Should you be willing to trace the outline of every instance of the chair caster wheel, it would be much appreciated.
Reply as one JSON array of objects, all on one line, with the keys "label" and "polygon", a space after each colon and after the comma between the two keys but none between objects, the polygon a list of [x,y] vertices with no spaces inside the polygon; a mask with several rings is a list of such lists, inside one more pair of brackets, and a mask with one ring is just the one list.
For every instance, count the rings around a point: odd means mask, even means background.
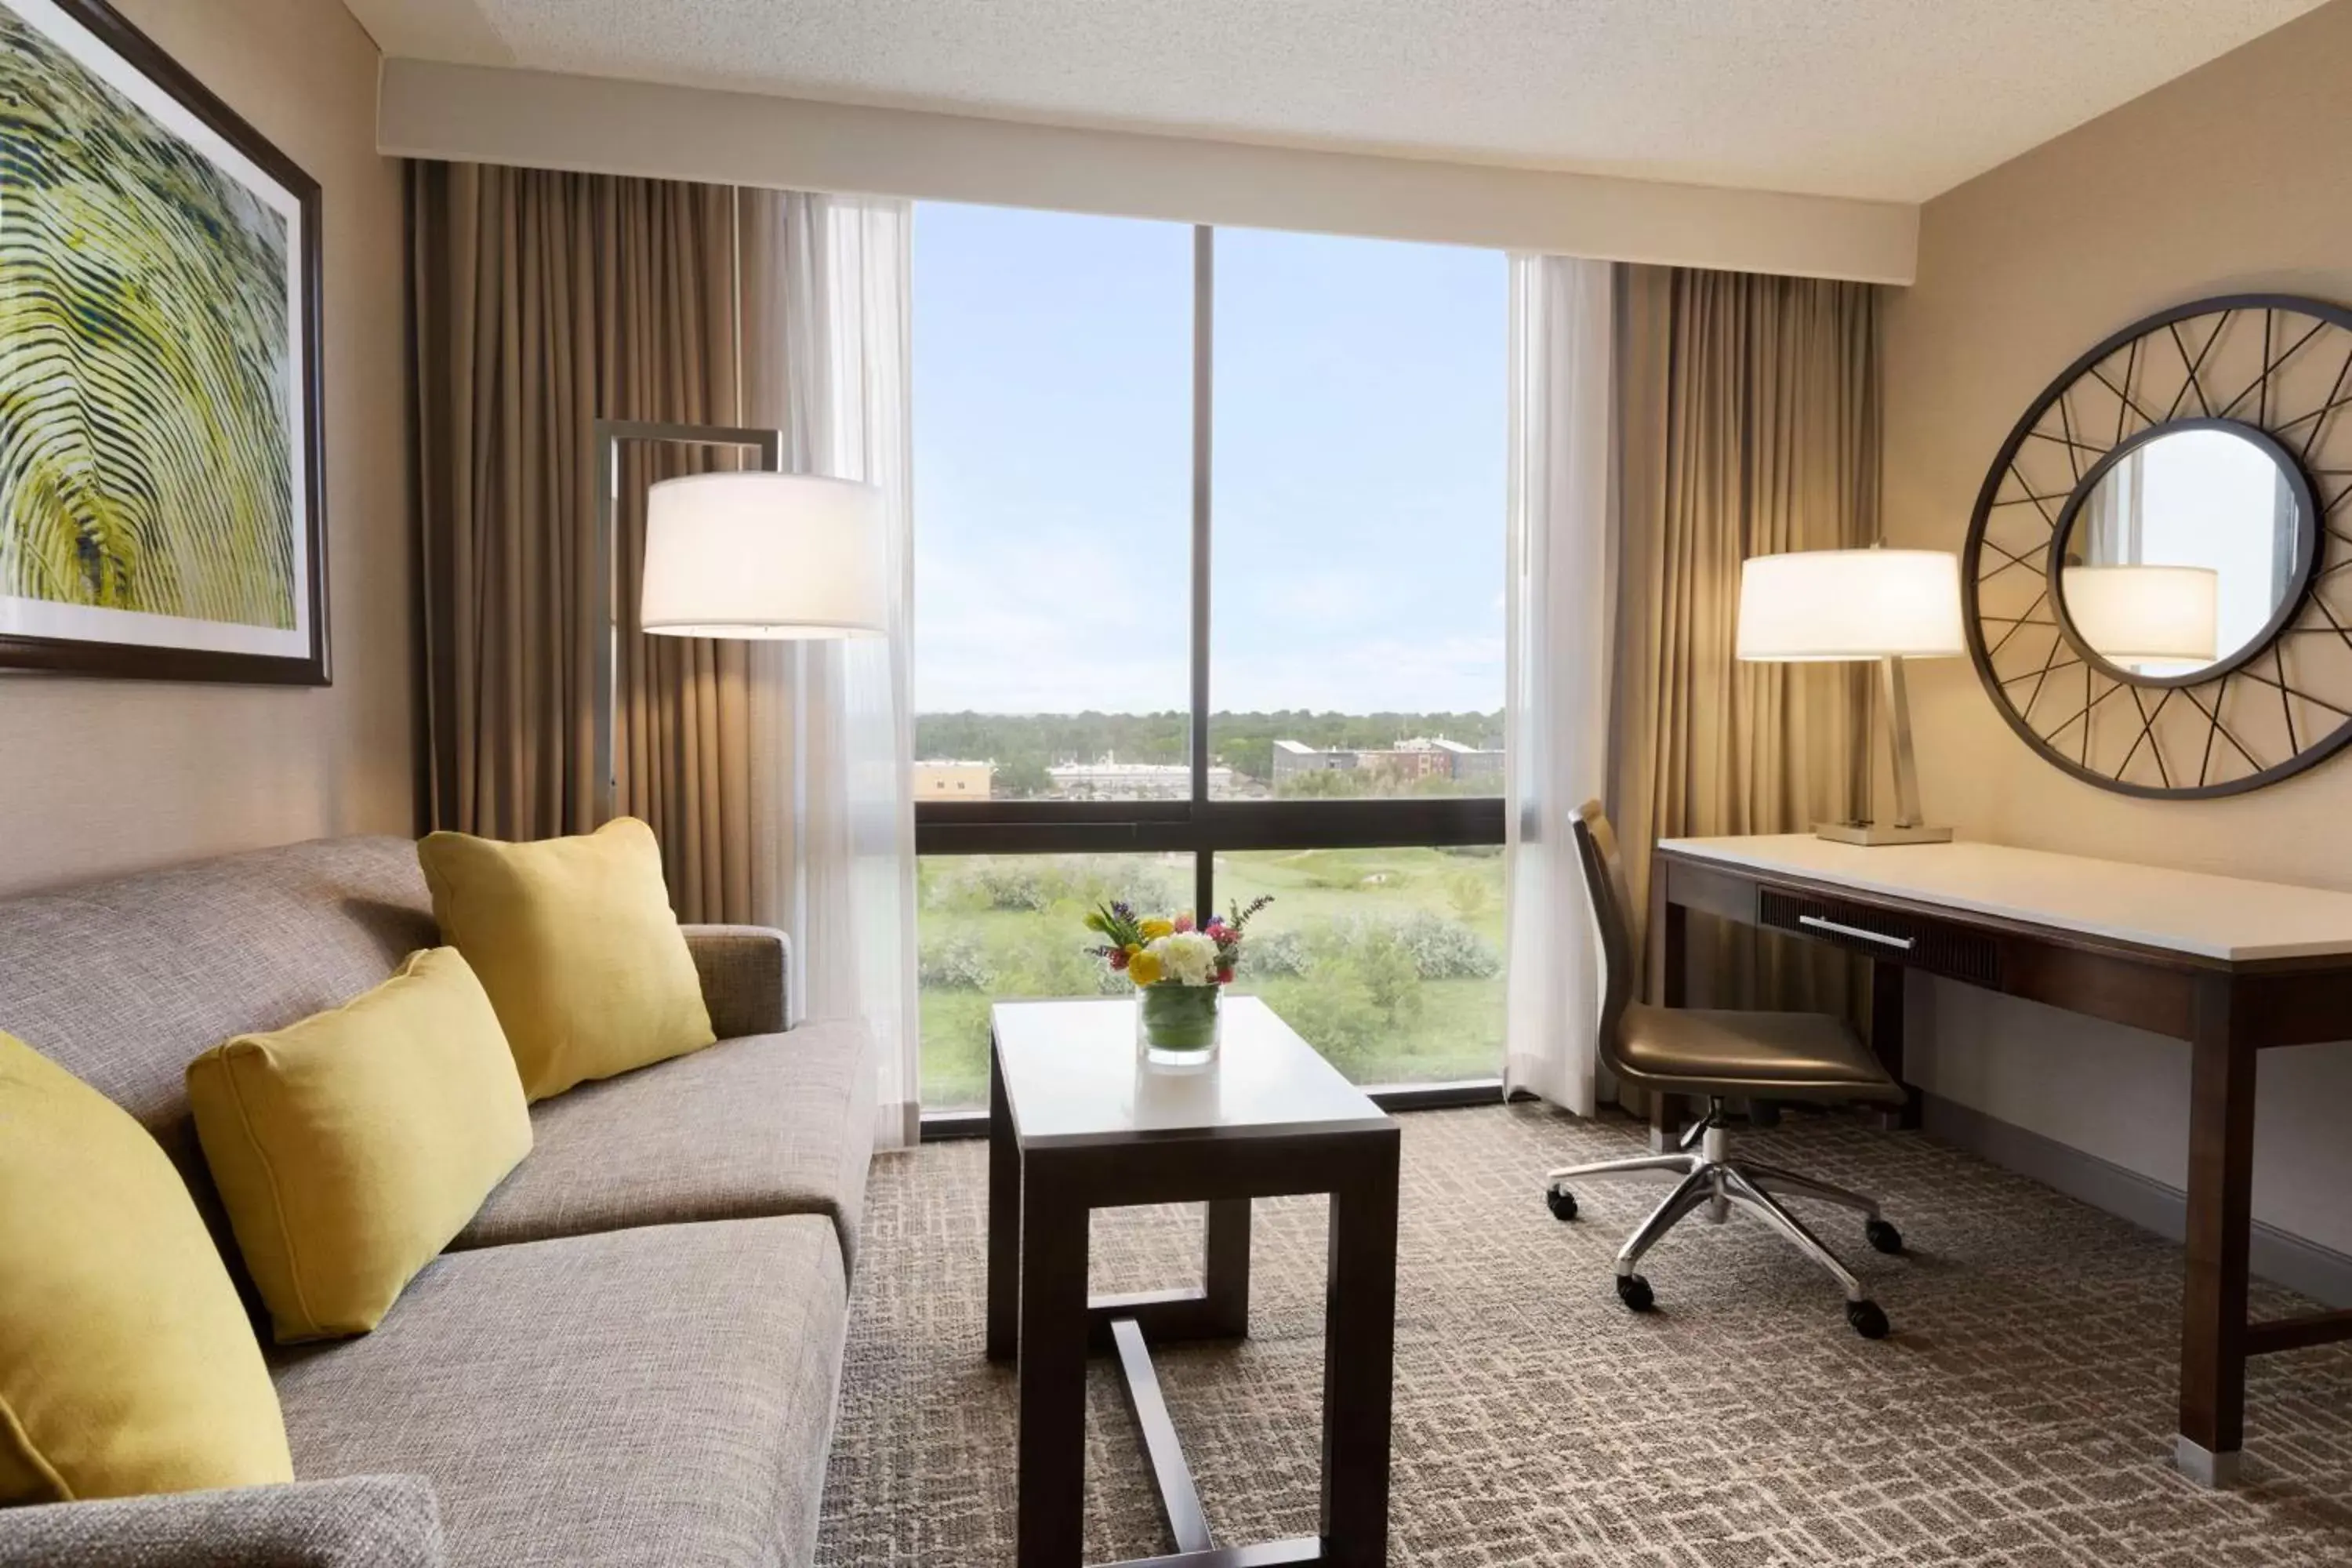
[{"label": "chair caster wheel", "polygon": [[1551,1188],[1547,1191],[1546,1201],[1553,1216],[1562,1222],[1574,1220],[1578,1214],[1577,1202],[1572,1193],[1563,1188]]},{"label": "chair caster wheel", "polygon": [[1621,1275],[1615,1280],[1617,1292],[1625,1306],[1635,1312],[1645,1312],[1651,1310],[1655,1303],[1651,1286],[1645,1279],[1639,1275]]},{"label": "chair caster wheel", "polygon": [[1868,1340],[1884,1339],[1890,1331],[1890,1324],[1885,1313],[1874,1301],[1864,1300],[1847,1303],[1846,1311],[1848,1321],[1857,1333]]},{"label": "chair caster wheel", "polygon": [[1867,1222],[1865,1231],[1866,1238],[1874,1248],[1883,1254],[1896,1255],[1902,1252],[1904,1244],[1901,1234],[1894,1225],[1881,1218],[1873,1218]]}]

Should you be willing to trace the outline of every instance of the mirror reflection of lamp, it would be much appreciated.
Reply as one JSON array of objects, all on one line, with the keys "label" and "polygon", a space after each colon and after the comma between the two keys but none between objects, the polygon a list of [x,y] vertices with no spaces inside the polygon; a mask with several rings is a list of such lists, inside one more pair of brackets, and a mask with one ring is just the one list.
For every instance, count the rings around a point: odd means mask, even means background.
[{"label": "mirror reflection of lamp", "polygon": [[2068,565],[2063,571],[2061,591],[2067,616],[2084,643],[2105,661],[2144,673],[2182,673],[2207,666],[2218,658],[2219,572],[2208,567],[2148,564]]}]

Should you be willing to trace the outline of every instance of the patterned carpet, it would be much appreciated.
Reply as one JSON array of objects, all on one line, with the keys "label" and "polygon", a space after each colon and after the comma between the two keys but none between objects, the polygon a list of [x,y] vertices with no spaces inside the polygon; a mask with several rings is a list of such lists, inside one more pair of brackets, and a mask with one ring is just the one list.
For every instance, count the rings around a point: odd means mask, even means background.
[{"label": "patterned carpet", "polygon": [[[1404,1116],[1391,1562],[1420,1564],[1586,1564],[1622,1568],[1760,1568],[1781,1564],[2127,1564],[2134,1568],[2352,1564],[2352,1347],[2260,1359],[2251,1392],[2246,1487],[2227,1494],[2198,1490],[2169,1469],[2179,1254],[2147,1233],[1914,1134],[1883,1135],[1831,1116],[1792,1116],[1775,1132],[1734,1131],[1733,1149],[1879,1194],[1911,1248],[1902,1258],[1875,1255],[1849,1219],[1823,1211],[1820,1229],[1869,1283],[1896,1331],[1874,1344],[1846,1329],[1836,1287],[1751,1221],[1684,1226],[1644,1262],[1661,1310],[1638,1319],[1621,1308],[1609,1283],[1612,1250],[1662,1190],[1624,1181],[1580,1188],[1584,1217],[1562,1226],[1545,1212],[1538,1180],[1547,1167],[1631,1151],[1634,1130],[1520,1105]],[[1013,1378],[982,1360],[984,1146],[940,1143],[877,1163],[819,1557],[837,1568],[1013,1563]],[[1260,1203],[1255,1232],[1253,1337],[1242,1345],[1176,1349],[1154,1357],[1221,1543],[1314,1532],[1324,1205],[1314,1199]],[[1088,1552],[1096,1562],[1165,1552],[1143,1460],[1107,1361],[1090,1377]],[[1197,1211],[1134,1209],[1096,1216],[1095,1289],[1141,1289],[1197,1279]],[[2264,1289],[2260,1311],[2294,1310],[2294,1299]]]}]

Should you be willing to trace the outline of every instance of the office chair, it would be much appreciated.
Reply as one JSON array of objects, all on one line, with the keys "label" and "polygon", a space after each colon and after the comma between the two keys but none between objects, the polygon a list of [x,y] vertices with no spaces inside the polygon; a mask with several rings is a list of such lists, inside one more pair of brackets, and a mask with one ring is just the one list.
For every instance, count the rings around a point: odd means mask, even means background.
[{"label": "office chair", "polygon": [[1902,1238],[1870,1197],[1771,1166],[1728,1158],[1722,1105],[1728,1097],[1830,1103],[1862,1101],[1901,1104],[1906,1093],[1843,1020],[1822,1014],[1662,1008],[1633,1000],[1634,955],[1624,881],[1614,837],[1599,801],[1589,801],[1573,814],[1571,828],[1603,948],[1604,992],[1598,1044],[1601,1060],[1622,1080],[1654,1092],[1704,1099],[1708,1110],[1682,1137],[1677,1152],[1555,1169],[1547,1177],[1547,1198],[1556,1217],[1574,1220],[1577,1202],[1566,1184],[1595,1176],[1669,1173],[1681,1180],[1622,1246],[1616,1258],[1616,1289],[1626,1307],[1643,1312],[1654,1304],[1651,1288],[1635,1265],[1677,1222],[1704,1206],[1711,1222],[1724,1223],[1734,1206],[1754,1215],[1836,1279],[1846,1291],[1848,1321],[1864,1338],[1877,1339],[1888,1333],[1888,1321],[1855,1277],[1779,1199],[1809,1198],[1859,1211],[1866,1217],[1865,1237],[1881,1253],[1899,1253]]}]

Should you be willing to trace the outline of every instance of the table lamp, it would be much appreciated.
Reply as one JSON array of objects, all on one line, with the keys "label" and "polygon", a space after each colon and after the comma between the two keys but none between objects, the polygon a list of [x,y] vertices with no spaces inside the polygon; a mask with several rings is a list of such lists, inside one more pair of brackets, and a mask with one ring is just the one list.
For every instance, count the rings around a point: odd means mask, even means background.
[{"label": "table lamp", "polygon": [[824,639],[887,635],[889,605],[882,491],[871,484],[781,471],[782,437],[772,430],[598,419],[593,431],[599,463],[597,539],[600,577],[606,584],[606,632],[596,673],[594,821],[610,819],[615,805],[614,686],[617,650],[613,599],[614,504],[619,495],[621,443],[635,440],[748,449],[761,468],[712,472],[657,481],[646,490],[646,543],[637,624],[646,634],[740,639]]},{"label": "table lamp", "polygon": [[1875,549],[1795,552],[1755,557],[1743,562],[1736,650],[1741,660],[1781,662],[1878,661],[1881,679],[1881,706],[1890,740],[1896,807],[1893,822],[1862,821],[1816,824],[1816,837],[1863,847],[1949,842],[1951,829],[1922,824],[1903,661],[1907,658],[1957,657],[1964,652],[1958,557],[1948,552]]}]

